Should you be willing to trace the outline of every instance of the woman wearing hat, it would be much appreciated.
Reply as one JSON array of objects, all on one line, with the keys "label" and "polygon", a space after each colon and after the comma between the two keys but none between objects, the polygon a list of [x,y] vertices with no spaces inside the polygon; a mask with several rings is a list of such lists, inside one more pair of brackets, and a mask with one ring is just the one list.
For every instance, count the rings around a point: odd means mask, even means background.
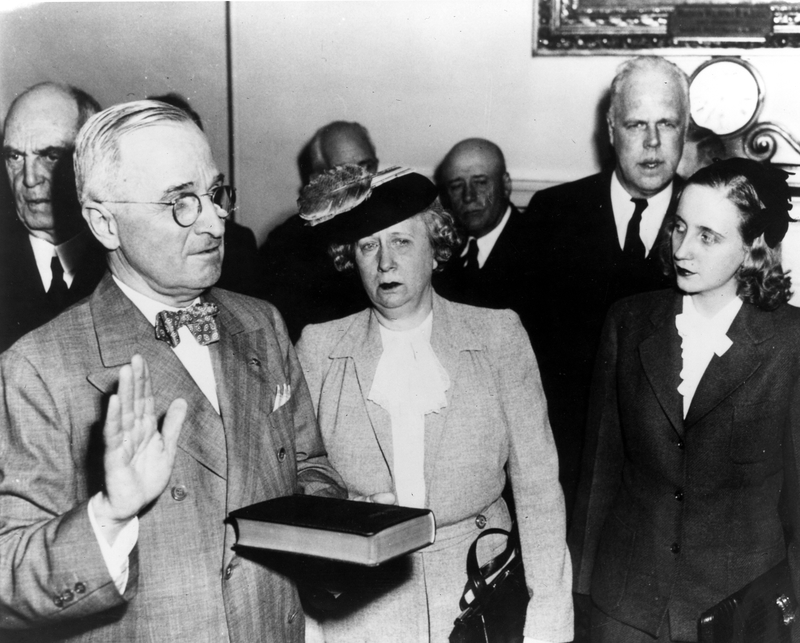
[{"label": "woman wearing hat", "polygon": [[[448,259],[458,240],[451,216],[440,206],[434,185],[423,176],[406,170],[365,180],[365,192],[348,188],[350,167],[333,170],[301,197],[301,210],[318,209],[332,240],[331,252],[338,270],[356,268],[372,305],[369,309],[336,321],[305,328],[297,350],[315,404],[328,455],[355,498],[390,492],[400,505],[431,508],[437,520],[436,542],[430,547],[365,574],[364,595],[349,612],[323,621],[325,641],[446,641],[461,610],[459,604],[466,582],[466,555],[471,544],[484,528],[512,526],[502,494],[508,471],[513,489],[527,586],[532,597],[527,608],[525,634],[528,639],[555,643],[572,640],[571,564],[566,547],[563,495],[558,482],[557,459],[536,362],[527,336],[514,312],[474,308],[453,303],[438,296],[431,287],[432,272]],[[343,192],[358,192],[333,219],[320,201]],[[482,563],[502,551],[506,542],[483,538],[478,556]]]},{"label": "woman wearing hat", "polygon": [[[798,580],[796,535],[799,523],[797,428],[800,421],[800,310],[787,305],[791,284],[781,267],[780,243],[788,228],[789,193],[784,172],[749,160],[731,159],[713,164],[692,175],[683,191],[671,227],[671,244],[667,256],[679,289],[645,294],[619,302],[609,313],[596,366],[580,490],[571,532],[578,594],[592,594],[592,642],[697,641],[699,615],[782,561],[788,555],[795,585]],[[780,502],[783,493],[786,512],[782,520]]]}]

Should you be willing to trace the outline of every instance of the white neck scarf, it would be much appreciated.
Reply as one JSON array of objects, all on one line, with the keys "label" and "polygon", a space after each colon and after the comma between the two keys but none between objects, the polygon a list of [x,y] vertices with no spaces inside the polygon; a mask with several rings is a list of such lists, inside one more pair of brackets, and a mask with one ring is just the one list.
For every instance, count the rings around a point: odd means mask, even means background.
[{"label": "white neck scarf", "polygon": [[418,328],[405,331],[393,331],[379,325],[383,349],[368,398],[386,410],[390,414],[393,443],[393,470],[397,497],[400,505],[423,508],[425,501],[424,461],[424,416],[428,413],[439,411],[447,406],[446,392],[450,386],[450,378],[431,348],[432,312]]}]

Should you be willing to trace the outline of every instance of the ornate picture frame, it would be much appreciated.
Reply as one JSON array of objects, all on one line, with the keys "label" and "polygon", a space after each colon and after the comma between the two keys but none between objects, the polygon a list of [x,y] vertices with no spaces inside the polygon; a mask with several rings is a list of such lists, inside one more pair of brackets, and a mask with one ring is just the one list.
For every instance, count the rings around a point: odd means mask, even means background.
[{"label": "ornate picture frame", "polygon": [[754,1],[748,4],[709,4],[707,0],[673,0],[665,4],[660,0],[534,0],[533,55],[598,54],[630,54],[638,51],[658,49],[661,54],[688,54],[697,55],[720,54],[732,49],[750,51],[754,49],[787,50],[800,47],[800,2],[775,3]]}]

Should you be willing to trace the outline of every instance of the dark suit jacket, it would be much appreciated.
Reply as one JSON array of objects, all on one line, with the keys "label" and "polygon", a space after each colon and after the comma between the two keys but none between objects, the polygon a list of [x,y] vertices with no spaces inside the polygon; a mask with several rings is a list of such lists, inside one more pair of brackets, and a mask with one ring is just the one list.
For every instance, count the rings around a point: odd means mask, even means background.
[{"label": "dark suit jacket", "polygon": [[[560,457],[561,474],[568,510],[572,507],[579,473],[581,448],[593,365],[604,320],[611,304],[622,297],[669,286],[670,282],[661,272],[656,256],[658,246],[667,240],[664,229],[646,260],[630,263],[620,249],[610,196],[611,172],[605,172],[535,193],[525,215],[530,218],[529,259],[537,274],[536,311],[531,320],[531,338],[539,363],[550,410],[550,417]],[[668,214],[676,207],[676,188]]]},{"label": "dark suit jacket", "polygon": [[300,216],[293,216],[270,233],[267,240],[260,250],[262,289],[259,294],[277,307],[286,322],[290,337],[294,343],[300,338],[301,332],[305,325],[323,323],[341,318],[364,309],[371,304],[355,271],[343,273],[337,272],[332,259],[327,253],[329,242],[326,231],[318,227],[308,227]]},{"label": "dark suit jacket", "polygon": [[530,334],[533,316],[538,308],[535,267],[530,260],[533,227],[531,218],[520,212],[512,203],[510,218],[495,244],[483,267],[474,276],[463,268],[464,259],[461,255],[462,249],[455,251],[454,255],[441,272],[435,273],[433,282],[436,290],[443,296],[453,301],[470,305],[497,309],[510,308],[519,315],[523,325]]},{"label": "dark suit jacket", "polygon": [[101,245],[86,231],[89,243],[78,267],[64,307],[55,307],[47,297],[36,264],[28,232],[18,221],[4,223],[0,241],[0,353],[23,335],[52,319],[65,308],[89,295],[93,291],[106,269],[105,252]]},{"label": "dark suit jacket", "polygon": [[[48,627],[27,632],[0,631],[2,641],[221,641],[243,642],[304,641],[304,621],[294,583],[262,564],[257,556],[234,549],[235,531],[225,520],[229,511],[265,499],[295,493],[341,494],[340,479],[327,463],[306,384],[281,318],[268,303],[213,288],[206,297],[219,306],[220,341],[210,346],[221,410],[218,415],[168,345],[155,339],[153,327],[107,275],[91,297],[25,337],[0,357],[0,380],[4,393],[0,408],[0,628]],[[120,596],[108,574],[87,515],[87,502],[102,483],[102,421],[108,397],[116,388],[119,369],[136,351],[147,360],[152,378],[156,412],[161,417],[172,400],[182,396],[189,404],[171,480],[163,494],[139,515],[139,540],[130,557],[131,569],[125,596]],[[291,400],[273,411],[277,391],[291,385]]]},{"label": "dark suit jacket", "polygon": [[[714,356],[699,384],[685,420],[678,387],[682,365],[681,344],[674,318],[681,310],[681,295],[673,291],[659,291],[624,300],[611,308],[595,370],[583,473],[570,539],[575,565],[575,588],[580,593],[591,593],[593,601],[610,616],[655,636],[665,612],[669,612],[669,633],[673,640],[696,641],[698,615],[784,559],[790,544],[790,559],[797,592],[798,576],[796,541],[799,514],[797,442],[800,419],[800,311],[786,304],[770,314],[745,303],[727,333],[733,344],[722,357]],[[782,491],[787,502],[784,523],[778,509]]]}]

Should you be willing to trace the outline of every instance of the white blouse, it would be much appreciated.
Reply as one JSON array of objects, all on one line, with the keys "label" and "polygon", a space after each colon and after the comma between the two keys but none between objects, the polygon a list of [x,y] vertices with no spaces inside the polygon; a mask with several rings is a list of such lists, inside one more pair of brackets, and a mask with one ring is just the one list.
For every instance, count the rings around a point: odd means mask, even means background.
[{"label": "white blouse", "polygon": [[447,406],[446,392],[450,386],[450,378],[431,347],[432,311],[421,325],[411,330],[395,331],[379,325],[383,349],[368,398],[386,410],[390,415],[393,445],[393,473],[398,504],[411,507],[425,507],[426,493],[424,475],[424,431],[426,414],[439,411]]},{"label": "white blouse", "polygon": [[696,310],[691,296],[683,295],[683,312],[676,316],[675,323],[682,340],[682,369],[680,375],[682,382],[677,388],[683,397],[683,417],[686,417],[698,385],[713,356],[723,356],[733,343],[726,334],[742,305],[742,300],[737,296],[712,318],[706,318]]}]

